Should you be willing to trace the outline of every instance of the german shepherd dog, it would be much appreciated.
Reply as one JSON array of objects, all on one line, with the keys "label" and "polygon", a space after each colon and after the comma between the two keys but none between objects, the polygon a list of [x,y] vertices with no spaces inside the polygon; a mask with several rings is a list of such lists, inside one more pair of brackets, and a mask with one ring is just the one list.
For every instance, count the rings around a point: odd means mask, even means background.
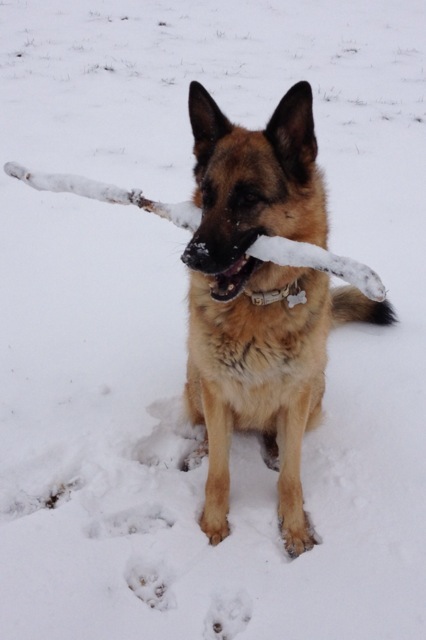
[{"label": "german shepherd dog", "polygon": [[[390,325],[395,319],[391,304],[371,302],[353,287],[342,287],[330,292],[328,275],[311,269],[283,267],[247,256],[246,251],[259,235],[279,236],[327,248],[328,225],[323,177],[316,165],[317,148],[312,109],[312,91],[308,82],[300,82],[291,88],[278,105],[264,131],[250,131],[230,122],[207,91],[197,82],[191,82],[189,97],[190,120],[195,141],[194,154],[196,159],[194,203],[202,209],[202,222],[181,257],[190,270],[188,362],[185,401],[191,423],[206,425],[209,461],[204,508],[199,525],[214,546],[230,534],[227,518],[230,486],[229,452],[232,430],[260,430],[270,447],[277,444],[279,453],[278,518],[285,548],[290,557],[296,557],[316,544],[315,533],[305,512],[300,476],[302,439],[305,431],[315,426],[321,417],[321,404],[325,386],[326,340],[332,323],[354,320]],[[304,304],[293,305],[301,291],[305,292]]]}]

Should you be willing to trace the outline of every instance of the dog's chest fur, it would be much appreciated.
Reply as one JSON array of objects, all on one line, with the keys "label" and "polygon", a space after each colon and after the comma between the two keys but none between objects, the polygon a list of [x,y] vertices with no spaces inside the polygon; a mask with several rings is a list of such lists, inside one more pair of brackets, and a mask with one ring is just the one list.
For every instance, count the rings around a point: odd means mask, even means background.
[{"label": "dog's chest fur", "polygon": [[300,376],[306,377],[305,362],[312,362],[319,332],[324,334],[320,344],[324,344],[328,328],[328,283],[321,277],[313,277],[323,297],[314,291],[314,283],[307,282],[308,304],[289,309],[285,300],[260,308],[253,305],[248,297],[243,295],[231,304],[223,304],[212,301],[205,287],[201,288],[203,276],[193,275],[190,296],[190,348],[192,357],[202,375],[225,384],[234,382],[251,387],[259,386],[277,379],[282,380],[290,376],[295,383]]}]

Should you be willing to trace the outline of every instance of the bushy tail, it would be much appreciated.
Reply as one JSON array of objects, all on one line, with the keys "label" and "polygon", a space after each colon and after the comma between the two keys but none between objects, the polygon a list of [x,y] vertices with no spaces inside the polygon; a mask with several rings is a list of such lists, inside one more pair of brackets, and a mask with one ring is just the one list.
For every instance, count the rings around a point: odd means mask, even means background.
[{"label": "bushy tail", "polygon": [[332,316],[334,325],[338,326],[344,323],[354,321],[358,321],[371,323],[379,325],[391,325],[397,322],[397,316],[391,303],[386,300],[383,302],[376,302],[369,299],[365,296],[357,289],[351,286],[346,286],[333,289],[331,293],[332,297]]}]

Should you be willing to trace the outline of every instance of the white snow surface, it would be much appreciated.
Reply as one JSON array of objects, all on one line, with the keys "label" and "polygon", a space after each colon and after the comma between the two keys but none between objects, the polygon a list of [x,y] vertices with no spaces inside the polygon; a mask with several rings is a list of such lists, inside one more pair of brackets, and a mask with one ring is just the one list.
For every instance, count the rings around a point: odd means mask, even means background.
[{"label": "white snow surface", "polygon": [[276,473],[264,466],[257,438],[249,434],[234,436],[231,455],[231,535],[217,547],[211,548],[198,526],[208,462],[186,473],[178,469],[183,458],[199,445],[201,436],[182,420],[180,397],[185,377],[186,303],[187,275],[179,258],[186,241],[178,228],[129,207],[105,210],[105,203],[27,190],[0,174],[2,232],[0,239],[1,358],[0,537],[0,633],[2,640],[121,640],[185,638],[328,640],[422,639],[426,636],[425,463],[426,304],[424,255],[426,182],[425,9],[423,0],[338,2],[334,0],[269,2],[111,1],[12,0],[0,3],[1,165],[14,157],[31,166],[91,176],[108,183],[141,184],[151,197],[169,202],[189,199],[192,188],[192,141],[186,109],[189,80],[200,80],[231,119],[249,127],[262,128],[287,89],[302,78],[312,83],[320,162],[327,174],[331,226],[330,249],[372,265],[382,276],[401,322],[390,329],[355,324],[338,330],[330,337],[324,424],[305,438],[302,471],[306,508],[323,543],[293,562],[285,556],[276,520]]}]

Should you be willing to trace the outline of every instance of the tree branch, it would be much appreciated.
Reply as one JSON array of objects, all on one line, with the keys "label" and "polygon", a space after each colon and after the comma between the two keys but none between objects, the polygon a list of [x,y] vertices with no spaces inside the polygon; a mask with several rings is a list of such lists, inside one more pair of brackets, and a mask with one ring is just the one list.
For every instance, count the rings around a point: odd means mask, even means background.
[{"label": "tree branch", "polygon": [[[144,197],[140,188],[128,191],[112,185],[69,174],[50,174],[31,171],[14,162],[9,162],[4,165],[5,173],[40,191],[65,192],[110,203],[127,205],[131,204],[170,221],[180,228],[195,232],[201,221],[201,211],[191,201],[174,204],[169,204],[153,201]],[[287,238],[260,236],[246,253],[265,262],[270,261],[282,266],[301,267],[311,268],[336,276],[357,287],[370,299],[381,301],[386,299],[386,290],[378,275],[369,267],[352,259],[336,255],[317,246],[306,243],[292,241]]]}]

